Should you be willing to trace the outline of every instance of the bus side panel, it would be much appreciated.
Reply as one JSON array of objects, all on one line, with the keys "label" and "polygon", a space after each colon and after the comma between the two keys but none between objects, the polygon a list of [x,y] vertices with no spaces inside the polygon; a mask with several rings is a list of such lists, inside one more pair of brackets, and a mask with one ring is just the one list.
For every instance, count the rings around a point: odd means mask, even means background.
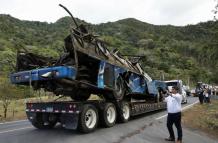
[{"label": "bus side panel", "polygon": [[137,74],[133,73],[131,73],[129,80],[129,86],[132,92],[134,93],[138,93],[142,94],[145,93],[146,89],[147,85],[146,87],[146,82],[144,78],[141,76]]},{"label": "bus side panel", "polygon": [[101,61],[99,65],[99,69],[97,83],[98,88],[102,88],[103,90],[104,86],[104,71],[106,63],[107,62]]}]

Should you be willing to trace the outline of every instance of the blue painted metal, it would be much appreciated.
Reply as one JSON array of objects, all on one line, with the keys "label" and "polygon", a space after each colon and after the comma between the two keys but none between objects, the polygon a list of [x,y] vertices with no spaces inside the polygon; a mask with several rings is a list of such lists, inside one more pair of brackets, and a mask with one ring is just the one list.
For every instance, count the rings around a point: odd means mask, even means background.
[{"label": "blue painted metal", "polygon": [[146,83],[145,79],[140,76],[140,75],[133,73],[130,75],[129,81],[129,85],[131,90],[131,92],[136,93],[144,94],[143,93],[145,92],[146,88]]},{"label": "blue painted metal", "polygon": [[[31,81],[44,81],[54,79],[68,78],[67,79],[75,80],[76,78],[77,71],[74,67],[64,66],[58,66],[56,67],[52,67],[37,69],[32,70],[28,71],[24,71],[12,74],[11,74],[10,78],[12,83],[17,84],[25,84]],[[132,72],[129,78],[129,81],[124,81],[127,82],[130,89],[129,91],[130,93],[134,93],[145,94],[148,88],[149,93],[153,95],[157,95],[158,92],[154,81],[147,83],[144,77],[141,75]],[[99,70],[97,78],[97,87],[103,89],[105,88],[105,81],[104,83],[105,75],[105,68],[110,68],[114,72],[110,78],[115,82],[119,76],[128,71],[125,68],[119,67],[108,63],[104,61],[100,61],[99,68]],[[49,72],[53,72],[54,73],[52,77],[47,78],[41,76]]]},{"label": "blue painted metal", "polygon": [[148,85],[148,91],[150,95],[155,96],[159,93],[158,92],[155,82],[156,81],[152,81],[147,83]]},{"label": "blue painted metal", "polygon": [[120,74],[122,74],[128,70],[125,69],[120,67],[114,66],[115,79],[117,79],[118,78]]},{"label": "blue painted metal", "polygon": [[158,80],[154,80],[150,82],[148,82],[148,91],[150,95],[156,96],[158,93],[159,92],[158,89],[159,88],[165,91],[167,90],[167,86],[165,82],[163,81]]},{"label": "blue painted metal", "polygon": [[118,77],[125,72],[127,71],[123,68],[116,66],[110,64],[105,62],[106,61],[101,61],[99,65],[98,79],[97,84],[98,88],[100,88],[104,89],[105,85],[104,80],[105,73],[104,75],[105,69],[107,67],[112,68],[114,71],[114,75],[111,77],[110,78],[114,79],[112,80],[117,80]]},{"label": "blue painted metal", "polygon": [[[105,86],[104,81],[104,73],[106,65],[108,67],[109,65],[109,68],[113,68],[114,70],[114,76],[110,78],[114,78],[112,79],[117,80],[118,77],[125,72],[127,72],[127,70],[121,67],[115,66],[105,62],[106,61],[101,61],[99,65],[98,82],[97,81],[98,85],[98,88],[100,88],[104,89]],[[146,80],[141,76],[143,75],[139,75],[135,73],[132,73],[130,77],[129,82],[130,92],[134,93],[138,93],[142,94],[145,93],[146,89],[147,85],[146,87]]]},{"label": "blue painted metal", "polygon": [[104,71],[106,63],[107,62],[101,61],[99,65],[98,79],[97,82],[98,86],[97,84],[98,88],[102,88],[103,90],[104,86]]},{"label": "blue painted metal", "polygon": [[[74,79],[76,78],[76,73],[77,73],[75,68],[74,67],[62,66],[58,66],[56,67],[51,67],[38,69],[34,69],[34,70],[18,72],[10,75],[10,79],[12,83],[16,84],[21,83],[25,83],[31,81],[42,81],[54,79],[54,78],[57,79],[63,78]],[[53,76],[49,78],[45,78],[41,76],[49,72],[52,72],[53,74]]]}]

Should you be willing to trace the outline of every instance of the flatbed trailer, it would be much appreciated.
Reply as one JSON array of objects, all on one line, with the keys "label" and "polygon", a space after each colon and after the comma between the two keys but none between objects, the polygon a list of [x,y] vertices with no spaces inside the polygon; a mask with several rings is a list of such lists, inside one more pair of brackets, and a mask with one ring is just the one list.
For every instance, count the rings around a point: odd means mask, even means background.
[{"label": "flatbed trailer", "polygon": [[154,103],[150,103],[139,101],[132,102],[128,101],[111,101],[93,100],[89,100],[91,101],[79,102],[70,101],[40,102],[36,102],[26,103],[26,113],[29,120],[36,128],[42,129],[46,129],[51,128],[55,126],[57,122],[60,122],[63,127],[67,129],[77,129],[84,133],[88,133],[94,131],[99,124],[105,127],[111,127],[115,125],[116,121],[123,123],[127,122],[131,116],[133,116],[153,111],[157,110],[166,109],[166,103],[164,102]]}]

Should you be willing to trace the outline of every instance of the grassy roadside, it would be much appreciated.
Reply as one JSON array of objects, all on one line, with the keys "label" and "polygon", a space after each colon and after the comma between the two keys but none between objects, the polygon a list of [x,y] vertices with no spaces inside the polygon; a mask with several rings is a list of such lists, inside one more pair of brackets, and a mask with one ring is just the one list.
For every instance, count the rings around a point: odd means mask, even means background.
[{"label": "grassy roadside", "polygon": [[42,100],[43,101],[48,101],[54,99],[54,97],[52,96],[42,96],[41,99],[37,97],[33,98],[24,99],[16,100],[12,100],[8,107],[7,116],[7,118],[2,117],[4,116],[3,106],[1,100],[0,103],[0,122],[2,122],[18,120],[26,119],[25,107],[25,103],[28,102],[33,101],[31,102],[36,101],[34,102]]},{"label": "grassy roadside", "polygon": [[199,130],[204,132],[210,136],[218,139],[218,100],[212,100],[211,104],[204,104],[202,105],[198,104],[196,105],[192,108],[184,112],[183,115],[182,119],[183,125],[187,127],[195,130]]},{"label": "grassy roadside", "polygon": [[21,120],[26,118],[25,111],[25,101],[23,100],[13,100],[15,101],[11,101],[10,105],[9,105],[7,114],[7,118],[4,118],[4,114],[2,102],[0,102],[0,122],[10,121],[17,120]]}]

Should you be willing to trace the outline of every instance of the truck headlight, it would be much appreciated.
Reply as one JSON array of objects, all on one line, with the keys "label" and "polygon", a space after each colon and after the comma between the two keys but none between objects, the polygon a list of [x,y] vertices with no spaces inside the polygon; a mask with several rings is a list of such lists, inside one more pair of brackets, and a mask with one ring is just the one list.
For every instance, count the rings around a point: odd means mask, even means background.
[{"label": "truck headlight", "polygon": [[52,72],[48,72],[46,73],[41,75],[41,77],[46,78],[48,78],[52,76]]}]

